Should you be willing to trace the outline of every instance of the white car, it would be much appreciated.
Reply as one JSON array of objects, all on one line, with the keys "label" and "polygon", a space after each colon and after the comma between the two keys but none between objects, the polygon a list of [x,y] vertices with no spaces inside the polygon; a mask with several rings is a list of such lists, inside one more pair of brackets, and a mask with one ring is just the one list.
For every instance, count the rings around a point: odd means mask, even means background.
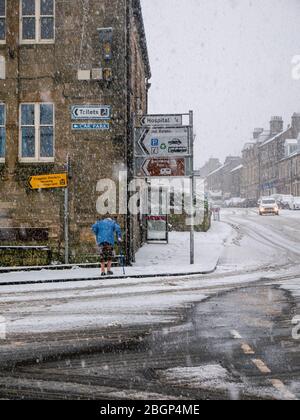
[{"label": "white car", "polygon": [[293,209],[294,197],[291,195],[277,195],[278,198],[276,198],[276,196],[271,197],[274,198],[282,209],[287,209],[291,210]]},{"label": "white car", "polygon": [[259,215],[261,216],[269,214],[271,214],[279,216],[279,208],[277,203],[275,199],[273,198],[263,198],[260,200],[259,211]]},{"label": "white car", "polygon": [[295,210],[300,210],[300,197],[294,197],[293,208]]}]

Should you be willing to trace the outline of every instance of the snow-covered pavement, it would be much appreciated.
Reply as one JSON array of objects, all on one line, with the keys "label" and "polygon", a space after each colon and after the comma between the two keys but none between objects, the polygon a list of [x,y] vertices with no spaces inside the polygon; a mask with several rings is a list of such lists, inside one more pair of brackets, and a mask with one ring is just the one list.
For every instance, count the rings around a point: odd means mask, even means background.
[{"label": "snow-covered pavement", "polygon": [[[171,232],[169,236],[169,244],[149,244],[143,246],[136,255],[136,262],[133,267],[127,267],[125,277],[140,276],[147,276],[149,277],[157,275],[197,273],[209,273],[215,270],[219,259],[224,249],[224,245],[233,233],[232,229],[228,224],[218,223],[213,225],[210,231],[206,233],[195,233],[195,265],[191,266],[190,263],[189,232]],[[55,281],[60,279],[71,280],[99,278],[100,273],[99,268],[86,268],[74,267],[73,269],[57,270],[45,269],[38,271],[25,271],[2,273],[0,275],[0,285],[4,283],[15,282]],[[115,277],[123,277],[123,270],[119,266],[113,269]]]}]

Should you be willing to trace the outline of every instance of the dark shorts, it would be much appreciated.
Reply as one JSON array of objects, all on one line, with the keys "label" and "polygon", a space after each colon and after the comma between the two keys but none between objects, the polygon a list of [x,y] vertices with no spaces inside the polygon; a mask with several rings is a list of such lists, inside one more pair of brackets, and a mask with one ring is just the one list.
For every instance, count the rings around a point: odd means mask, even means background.
[{"label": "dark shorts", "polygon": [[107,243],[102,243],[99,248],[100,252],[100,256],[101,262],[107,262],[112,260],[114,256],[114,247]]}]

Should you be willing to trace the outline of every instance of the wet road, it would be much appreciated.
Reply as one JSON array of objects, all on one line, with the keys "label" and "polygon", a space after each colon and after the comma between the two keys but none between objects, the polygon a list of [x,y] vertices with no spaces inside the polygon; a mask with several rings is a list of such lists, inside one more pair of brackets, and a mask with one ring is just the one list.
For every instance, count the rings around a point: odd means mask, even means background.
[{"label": "wet road", "polygon": [[[300,315],[300,295],[281,289],[281,285],[293,281],[296,288],[300,277],[299,261],[300,257],[300,232],[299,213],[284,212],[280,218],[259,218],[253,210],[226,210],[222,216],[224,221],[233,227],[232,235],[225,244],[218,271],[214,275],[204,276],[200,278],[159,281],[155,280],[139,285],[126,284],[110,286],[84,285],[77,289],[76,296],[84,296],[87,305],[91,298],[98,303],[108,304],[106,314],[121,312],[138,320],[139,314],[144,319],[149,318],[146,325],[134,323],[122,326],[112,326],[111,330],[117,328],[118,332],[109,346],[90,354],[83,353],[70,358],[67,354],[58,361],[19,364],[12,369],[0,370],[0,398],[21,398],[142,399],[295,399],[300,398],[300,342],[292,338],[292,320],[295,315]],[[39,305],[47,289],[38,289],[26,297],[21,290],[15,297],[8,291],[1,306],[8,311],[15,302],[24,313],[39,313],[34,305]],[[53,302],[70,302],[67,289],[52,290]],[[127,306],[134,295],[138,296],[139,306]],[[124,337],[134,335],[135,340],[122,345]],[[124,302],[121,307],[114,307],[115,302]],[[22,336],[14,337],[15,343],[22,340]],[[81,342],[86,339],[78,332]]]},{"label": "wet road", "polygon": [[203,399],[295,399],[300,397],[300,365],[299,342],[293,340],[291,320],[297,309],[297,302],[287,293],[273,286],[257,285],[223,293],[209,299],[190,310],[184,323],[157,331],[130,349],[65,359],[58,362],[50,362],[33,366],[19,366],[13,373],[0,378],[1,396],[21,398],[86,398],[113,399],[125,398],[134,399],[152,398]]}]

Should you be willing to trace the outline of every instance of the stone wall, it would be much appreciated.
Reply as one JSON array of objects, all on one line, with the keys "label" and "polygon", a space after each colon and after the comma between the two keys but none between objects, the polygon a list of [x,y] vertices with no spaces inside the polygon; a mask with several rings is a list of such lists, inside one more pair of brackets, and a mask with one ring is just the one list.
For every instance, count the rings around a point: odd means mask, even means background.
[{"label": "stone wall", "polygon": [[[129,4],[131,25],[128,33],[126,7],[127,1],[123,0],[84,1],[78,0],[56,0],[56,14],[55,43],[48,45],[19,45],[19,0],[10,0],[8,4],[7,17],[8,34],[6,45],[0,45],[0,53],[6,57],[6,80],[0,80],[0,101],[6,103],[7,115],[7,143],[5,164],[0,164],[0,218],[0,227],[6,225],[49,228],[49,244],[63,255],[64,240],[63,221],[63,190],[33,191],[29,189],[27,179],[33,175],[64,172],[68,155],[71,163],[70,196],[70,225],[71,255],[73,260],[79,262],[84,259],[83,255],[94,250],[94,239],[89,228],[99,216],[96,210],[97,193],[96,188],[97,182],[103,178],[118,179],[118,171],[128,167],[128,151],[131,147],[132,135],[127,127],[135,113],[145,113],[147,106],[147,80],[150,76],[144,42],[142,43],[139,18]],[[19,111],[20,103],[52,102],[55,107],[55,158],[53,163],[20,163],[18,158],[19,150]],[[111,127],[109,131],[72,131],[71,126],[71,105],[94,104],[110,105],[112,109]],[[78,81],[78,70],[85,70],[105,66],[112,67],[113,82],[95,81]],[[112,61],[106,64],[102,58],[98,28],[113,27]],[[134,240],[134,249],[138,248],[142,239],[140,224],[132,224],[131,236]],[[120,224],[126,229],[126,217],[120,217]],[[131,60],[130,71],[130,81],[128,81],[128,56]],[[127,51],[127,38],[129,34],[131,50]],[[130,101],[130,116],[129,114],[128,101]]]}]

